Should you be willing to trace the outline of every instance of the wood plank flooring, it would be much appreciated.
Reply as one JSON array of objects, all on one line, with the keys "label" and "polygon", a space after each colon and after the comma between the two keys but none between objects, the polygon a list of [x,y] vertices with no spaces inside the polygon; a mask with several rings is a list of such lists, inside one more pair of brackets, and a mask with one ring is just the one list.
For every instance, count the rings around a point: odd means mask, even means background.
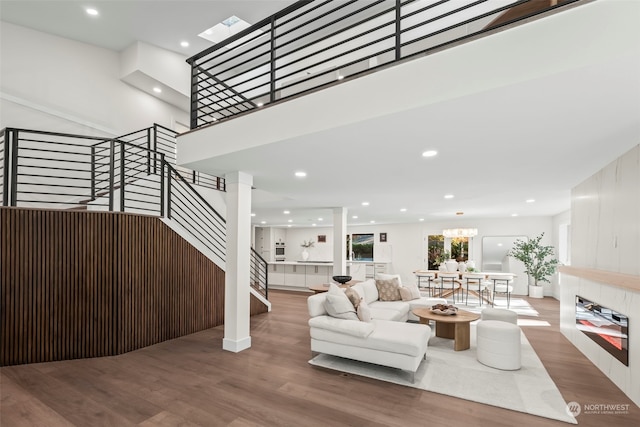
[{"label": "wood plank flooring", "polygon": [[[310,356],[305,292],[270,291],[273,312],[252,317],[252,348],[236,355],[222,350],[223,327],[217,327],[118,356],[4,367],[0,369],[1,427],[24,426],[324,426],[401,426],[414,425],[437,426],[568,426],[560,422],[415,389],[312,367],[307,363]],[[586,404],[629,404],[629,413],[622,415],[578,415],[579,426],[619,425],[624,426],[640,425],[640,409],[559,333],[558,301],[546,298],[528,300],[551,327],[531,326],[522,328],[566,400]]]}]

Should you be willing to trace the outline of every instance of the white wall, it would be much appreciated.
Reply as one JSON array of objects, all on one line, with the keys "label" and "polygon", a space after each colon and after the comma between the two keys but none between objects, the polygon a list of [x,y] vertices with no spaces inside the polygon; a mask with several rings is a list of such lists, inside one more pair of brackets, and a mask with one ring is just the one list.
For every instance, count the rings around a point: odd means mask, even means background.
[{"label": "white wall", "polygon": [[155,122],[171,128],[176,120],[188,124],[188,114],[152,96],[130,86],[120,80],[120,60],[117,52],[62,38],[8,23],[2,22],[0,29],[0,96],[0,127],[16,127],[96,135],[118,135],[148,127]]},{"label": "white wall", "polygon": [[[464,222],[456,221],[449,221],[403,224],[352,226],[347,227],[348,233],[375,233],[375,246],[380,246],[379,233],[387,233],[387,245],[391,250],[392,261],[388,268],[389,272],[400,274],[402,281],[415,282],[414,270],[427,268],[426,247],[425,237],[430,234],[441,234],[444,228],[467,227],[478,228],[478,235],[472,239],[470,250],[470,259],[476,260],[476,265],[481,265],[482,259],[482,237],[487,236],[509,236],[522,235],[533,237],[545,232],[543,244],[554,244],[555,230],[553,226],[553,217],[508,217],[510,218],[469,220]],[[332,260],[333,232],[332,227],[316,227],[302,228],[292,227],[286,229],[286,242],[287,260],[294,261],[300,259],[301,243],[305,240],[311,239],[317,242],[317,236],[322,234],[326,235],[327,243],[316,243],[314,247],[310,249],[310,260]],[[545,284],[545,295],[553,295],[552,285]],[[555,284],[555,275],[551,282]]]},{"label": "white wall", "polygon": [[[640,283],[640,144],[573,189],[571,217],[572,237],[572,268],[588,269],[627,274],[630,282]],[[636,316],[640,302],[640,291],[614,286],[609,283],[596,281],[561,273],[561,301],[560,324],[562,333],[623,391],[640,406],[640,317]],[[576,328],[575,323],[575,298],[577,294],[599,304],[629,316],[629,367],[621,363]]]}]

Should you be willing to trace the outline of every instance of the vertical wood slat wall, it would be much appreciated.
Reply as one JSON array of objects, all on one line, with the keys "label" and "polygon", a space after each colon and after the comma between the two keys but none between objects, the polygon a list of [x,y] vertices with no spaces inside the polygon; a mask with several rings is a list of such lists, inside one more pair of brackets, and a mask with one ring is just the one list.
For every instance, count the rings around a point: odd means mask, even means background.
[{"label": "vertical wood slat wall", "polygon": [[[224,320],[224,272],[156,217],[104,212],[40,210],[2,207],[0,211],[1,259],[0,366],[119,354],[222,324]],[[266,307],[254,304],[252,296],[251,313],[266,312]]]}]

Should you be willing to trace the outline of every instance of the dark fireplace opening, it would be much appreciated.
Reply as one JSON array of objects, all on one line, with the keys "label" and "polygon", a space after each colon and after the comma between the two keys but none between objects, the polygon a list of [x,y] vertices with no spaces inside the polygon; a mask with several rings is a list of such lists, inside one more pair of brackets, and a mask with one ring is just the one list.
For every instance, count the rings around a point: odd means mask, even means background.
[{"label": "dark fireplace opening", "polygon": [[613,356],[627,366],[629,366],[628,359],[628,320],[627,316],[605,307],[580,296],[576,296],[576,327]]}]

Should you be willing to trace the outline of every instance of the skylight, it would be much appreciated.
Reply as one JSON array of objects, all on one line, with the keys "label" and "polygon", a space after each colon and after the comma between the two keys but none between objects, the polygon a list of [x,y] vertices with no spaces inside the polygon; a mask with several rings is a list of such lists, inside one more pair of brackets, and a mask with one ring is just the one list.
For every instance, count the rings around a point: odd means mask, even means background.
[{"label": "skylight", "polygon": [[250,24],[234,15],[197,35],[214,43],[219,43],[229,37],[251,26]]}]

